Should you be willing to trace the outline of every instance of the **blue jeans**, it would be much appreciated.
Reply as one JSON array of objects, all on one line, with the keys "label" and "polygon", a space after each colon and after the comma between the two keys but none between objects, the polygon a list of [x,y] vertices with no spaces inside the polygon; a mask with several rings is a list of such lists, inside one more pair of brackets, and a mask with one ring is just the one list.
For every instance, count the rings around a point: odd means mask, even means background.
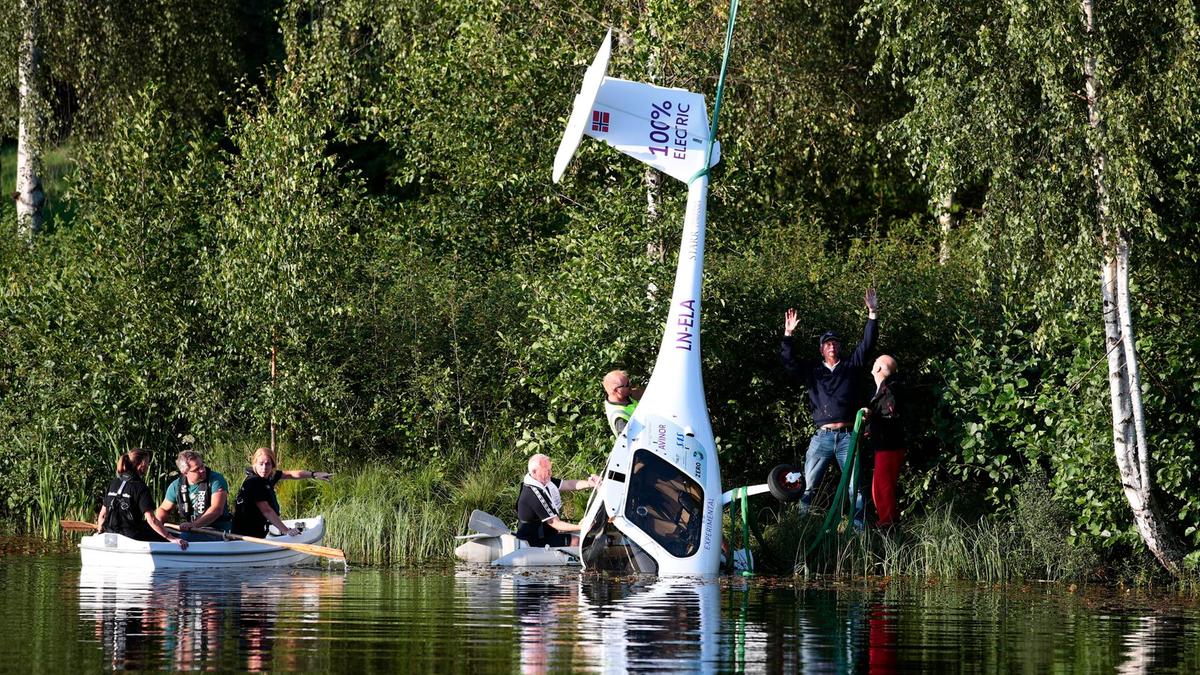
[{"label": "blue jeans", "polygon": [[[805,458],[804,474],[805,478],[805,491],[801,499],[802,508],[806,509],[810,504],[831,460],[836,457],[839,467],[845,472],[852,434],[850,429],[843,430],[818,430],[811,440]],[[854,518],[861,523],[864,515],[862,495],[856,484],[849,487],[855,493],[855,511]]]}]

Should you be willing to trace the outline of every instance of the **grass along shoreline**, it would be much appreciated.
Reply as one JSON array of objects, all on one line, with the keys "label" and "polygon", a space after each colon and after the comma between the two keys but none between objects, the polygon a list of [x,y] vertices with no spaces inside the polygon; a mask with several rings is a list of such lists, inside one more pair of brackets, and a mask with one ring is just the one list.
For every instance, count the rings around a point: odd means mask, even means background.
[{"label": "grass along shoreline", "polygon": [[[804,555],[824,516],[819,511],[802,516],[795,507],[761,497],[755,506],[764,540],[751,542],[761,573],[844,579],[889,577],[995,583],[1035,581],[1116,583],[1148,588],[1161,586],[1199,593],[1200,585],[1195,579],[1171,580],[1164,578],[1151,561],[1102,561],[1096,552],[1070,543],[1068,521],[1042,482],[1030,478],[1019,490],[1015,508],[1007,515],[964,519],[950,502],[908,519],[892,530],[840,531],[831,534],[809,555]],[[280,445],[280,468],[335,471],[333,481],[292,480],[281,482],[277,489],[284,518],[324,515],[328,527],[324,544],[343,549],[354,565],[378,566],[447,563],[453,560],[454,536],[464,532],[470,511],[478,508],[510,521],[525,467],[526,455],[515,449],[487,453],[481,458],[431,456],[419,465],[379,462],[351,463],[331,456],[326,448]],[[57,520],[64,518],[94,520],[102,484],[85,488],[58,475],[48,446],[42,464],[34,469],[39,508],[3,529],[58,539]],[[208,465],[229,479],[232,499],[242,484],[255,442],[229,442],[202,450]],[[174,469],[161,452],[151,470],[152,493],[159,498]],[[587,493],[567,494],[566,518],[579,519],[586,503]],[[563,459],[560,476],[586,472],[585,468]],[[740,547],[740,532],[731,546]]]}]

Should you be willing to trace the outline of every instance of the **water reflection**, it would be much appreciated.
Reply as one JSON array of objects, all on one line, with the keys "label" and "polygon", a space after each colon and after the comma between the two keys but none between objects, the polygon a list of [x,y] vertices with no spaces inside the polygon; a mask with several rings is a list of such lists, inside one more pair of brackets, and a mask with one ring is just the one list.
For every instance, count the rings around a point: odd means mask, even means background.
[{"label": "water reflection", "polygon": [[255,671],[277,668],[298,670],[298,636],[274,629],[282,617],[294,616],[302,622],[314,621],[321,604],[336,605],[341,597],[345,577],[310,570],[254,570],[254,574],[205,571],[159,571],[149,574],[120,569],[82,569],[79,582],[79,618],[94,623],[94,634],[104,652],[106,662],[114,669],[165,668],[179,670],[220,664]]},{"label": "water reflection", "polygon": [[580,581],[580,606],[583,611],[581,620],[592,662],[605,672],[631,670],[679,670],[713,672],[719,667],[720,587],[715,581],[695,579],[662,579],[629,583],[615,583],[600,578]]},{"label": "water reflection", "polygon": [[601,672],[678,670],[708,672],[1085,672],[1200,673],[1200,611],[1193,599],[1154,599],[1103,590],[1073,593],[1053,585],[1001,588],[945,585],[801,583],[791,579],[664,580],[583,576],[573,571],[498,575],[489,570],[427,570],[356,569],[347,576],[312,570],[255,570],[253,574],[161,573],[152,576],[79,570],[79,557],[0,557],[0,663],[23,672],[96,671],[100,669],[364,672]]}]

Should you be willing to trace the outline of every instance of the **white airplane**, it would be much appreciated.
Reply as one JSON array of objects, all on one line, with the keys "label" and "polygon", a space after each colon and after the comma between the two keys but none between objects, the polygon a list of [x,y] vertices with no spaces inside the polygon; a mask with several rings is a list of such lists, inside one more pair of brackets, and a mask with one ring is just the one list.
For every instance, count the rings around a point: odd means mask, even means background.
[{"label": "white airplane", "polygon": [[593,494],[581,523],[581,555],[585,568],[669,576],[718,574],[720,565],[723,503],[719,463],[707,409],[700,366],[701,289],[708,180],[706,169],[719,161],[719,145],[710,137],[704,96],[696,93],[605,76],[611,52],[611,29],[586,73],[555,158],[553,178],[558,182],[585,133],[687,184],[688,196],[675,282],[661,346],[648,386],[624,432],[616,439],[603,476],[604,482]]}]

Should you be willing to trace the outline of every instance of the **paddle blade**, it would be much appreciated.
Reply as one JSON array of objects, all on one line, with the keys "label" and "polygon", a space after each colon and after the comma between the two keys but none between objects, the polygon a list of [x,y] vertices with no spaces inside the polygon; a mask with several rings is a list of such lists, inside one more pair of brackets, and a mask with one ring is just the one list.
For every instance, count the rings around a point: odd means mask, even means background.
[{"label": "paddle blade", "polygon": [[[320,557],[323,557],[345,561],[346,557],[345,553],[340,549],[318,545],[294,543],[290,543],[285,547],[301,552]],[[264,543],[275,545],[281,545],[281,543],[267,540]]]},{"label": "paddle blade", "polygon": [[60,520],[59,523],[61,528],[66,531],[93,532],[97,530],[95,523],[85,521],[67,520]]},{"label": "paddle blade", "polygon": [[487,534],[491,536],[498,536],[511,533],[511,531],[503,521],[496,517],[480,510],[476,509],[471,514],[468,523],[468,528],[477,532]]}]

